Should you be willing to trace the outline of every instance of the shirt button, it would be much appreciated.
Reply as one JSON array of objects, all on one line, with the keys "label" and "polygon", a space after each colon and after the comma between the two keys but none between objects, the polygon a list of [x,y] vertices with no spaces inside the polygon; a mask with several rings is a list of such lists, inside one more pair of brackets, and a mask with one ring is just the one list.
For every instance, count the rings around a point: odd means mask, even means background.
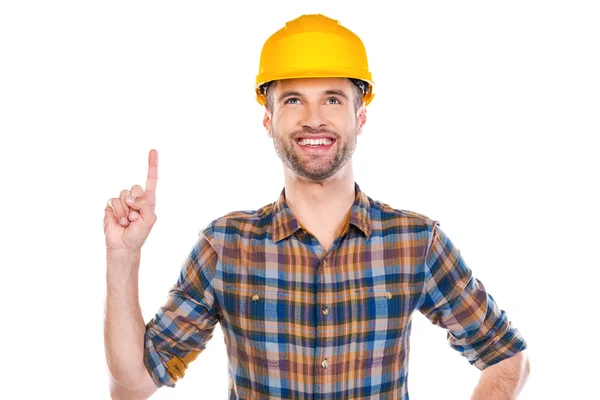
[{"label": "shirt button", "polygon": [[323,261],[322,264],[323,267],[326,267],[327,266],[327,262],[325,261]]},{"label": "shirt button", "polygon": [[388,292],[385,293],[386,300],[387,298],[388,300],[392,298],[392,293],[388,291]]},{"label": "shirt button", "polygon": [[326,357],[322,362],[322,368],[327,369],[329,365],[329,362]]},{"label": "shirt button", "polygon": [[257,302],[259,299],[259,295],[255,293],[254,295],[253,293],[252,300],[253,302]]},{"label": "shirt button", "polygon": [[329,314],[329,310],[328,306],[324,306],[322,309],[322,313],[325,315],[328,315]]}]

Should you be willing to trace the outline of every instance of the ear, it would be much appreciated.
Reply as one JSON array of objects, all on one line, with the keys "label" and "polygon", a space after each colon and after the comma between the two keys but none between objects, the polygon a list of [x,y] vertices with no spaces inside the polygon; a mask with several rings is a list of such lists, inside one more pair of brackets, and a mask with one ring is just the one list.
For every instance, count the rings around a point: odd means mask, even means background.
[{"label": "ear", "polygon": [[267,132],[268,137],[273,138],[273,133],[272,135],[271,127],[272,115],[270,110],[265,106],[265,113],[263,119],[263,125]]},{"label": "ear", "polygon": [[366,124],[367,117],[366,112],[366,106],[364,102],[363,102],[357,111],[358,129],[359,133],[359,135],[362,131],[363,126]]}]

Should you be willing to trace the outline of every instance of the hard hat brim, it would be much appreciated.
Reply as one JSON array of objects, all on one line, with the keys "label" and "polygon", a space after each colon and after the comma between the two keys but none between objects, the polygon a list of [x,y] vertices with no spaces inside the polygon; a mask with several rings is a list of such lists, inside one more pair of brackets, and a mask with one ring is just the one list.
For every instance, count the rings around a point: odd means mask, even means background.
[{"label": "hard hat brim", "polygon": [[256,78],[255,90],[259,104],[266,105],[266,98],[261,92],[261,86],[266,83],[277,80],[290,79],[315,78],[353,78],[362,80],[368,83],[369,87],[368,91],[363,95],[363,100],[367,106],[370,103],[375,95],[374,90],[375,85],[371,78],[371,74],[364,71],[358,71],[347,68],[340,67],[336,68],[320,68],[322,69],[312,68],[309,70],[302,68],[289,69],[274,71],[269,71],[258,75]]}]

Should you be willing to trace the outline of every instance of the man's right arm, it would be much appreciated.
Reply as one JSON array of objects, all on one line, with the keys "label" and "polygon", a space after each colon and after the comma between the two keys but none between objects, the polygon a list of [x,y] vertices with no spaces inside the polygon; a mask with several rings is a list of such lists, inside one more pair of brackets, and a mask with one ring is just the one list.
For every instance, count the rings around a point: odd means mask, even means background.
[{"label": "man's right arm", "polygon": [[141,251],[107,251],[106,297],[104,323],[104,334],[105,350],[109,373],[110,394],[112,399],[129,399],[133,400],[149,398],[158,388],[151,378],[143,362],[145,326],[139,303],[138,290],[138,275]]}]

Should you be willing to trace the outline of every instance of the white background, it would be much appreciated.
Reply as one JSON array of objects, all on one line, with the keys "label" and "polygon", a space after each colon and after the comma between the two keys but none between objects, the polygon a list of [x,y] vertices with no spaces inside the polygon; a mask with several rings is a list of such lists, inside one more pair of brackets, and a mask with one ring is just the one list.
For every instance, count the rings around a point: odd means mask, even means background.
[{"label": "white background", "polygon": [[[229,211],[256,209],[276,200],[283,186],[282,166],[262,126],[262,109],[254,100],[253,89],[261,47],[268,36],[302,13],[324,13],[357,33],[366,45],[377,93],[368,110],[368,121],[354,156],[355,180],[371,198],[439,220],[469,265],[528,341],[532,372],[520,399],[588,399],[597,392],[598,328],[597,290],[598,250],[598,146],[600,98],[600,14],[595,1],[416,2],[358,2],[340,1],[266,2],[161,2],[5,1],[0,6],[0,58],[1,288],[2,398],[107,399],[108,390],[103,341],[103,316],[106,266],[102,220],[106,201],[135,184],[145,185],[148,151],[153,148],[159,152],[158,220],[143,249],[140,277],[140,302],[146,322],[159,310],[201,228]],[[430,324],[421,314],[414,314],[409,381],[411,399],[468,399],[480,372],[447,345],[445,331]],[[227,359],[221,329],[217,327],[214,337],[174,390],[163,387],[153,399],[225,399],[227,395]]]}]

